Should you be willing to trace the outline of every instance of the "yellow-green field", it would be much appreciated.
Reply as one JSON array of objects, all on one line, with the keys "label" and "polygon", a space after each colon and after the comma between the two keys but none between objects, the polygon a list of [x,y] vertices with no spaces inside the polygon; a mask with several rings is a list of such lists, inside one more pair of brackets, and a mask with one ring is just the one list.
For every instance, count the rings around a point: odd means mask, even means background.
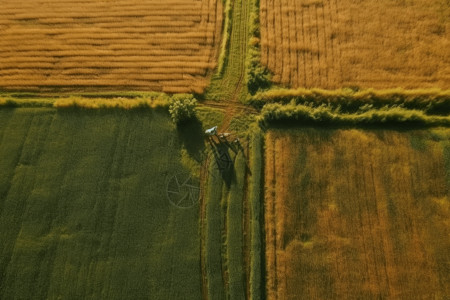
[{"label": "yellow-green field", "polygon": [[449,189],[450,185],[450,129],[408,130],[378,130],[306,128],[294,129],[283,128],[268,131],[266,139],[265,184],[265,210],[267,293],[268,299],[377,299],[382,298],[401,299],[447,299],[450,295],[449,283],[450,223]]}]

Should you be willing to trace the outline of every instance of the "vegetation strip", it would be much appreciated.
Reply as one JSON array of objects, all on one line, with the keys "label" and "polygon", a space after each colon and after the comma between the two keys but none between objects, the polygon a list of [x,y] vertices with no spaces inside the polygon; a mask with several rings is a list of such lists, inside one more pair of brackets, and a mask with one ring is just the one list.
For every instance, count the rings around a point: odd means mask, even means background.
[{"label": "vegetation strip", "polygon": [[174,122],[178,123],[194,117],[197,102],[192,94],[176,94],[170,95],[163,93],[154,92],[152,93],[123,93],[124,97],[120,96],[123,94],[110,94],[107,98],[100,96],[103,94],[88,94],[80,96],[76,96],[44,98],[34,94],[29,94],[24,97],[20,97],[6,94],[5,96],[0,98],[0,106],[11,107],[54,107],[59,109],[70,108],[97,109],[122,109],[127,110],[145,108],[168,108]]},{"label": "vegetation strip", "polygon": [[246,102],[257,107],[261,107],[267,103],[288,103],[294,100],[296,104],[309,104],[317,106],[325,104],[334,106],[346,111],[354,111],[361,107],[370,105],[375,108],[379,108],[388,105],[400,105],[410,109],[419,109],[431,114],[450,114],[450,90],[432,89],[416,89],[408,90],[400,88],[379,90],[373,89],[360,90],[356,91],[349,89],[330,90],[320,89],[273,89],[256,93],[255,95],[249,97]]},{"label": "vegetation strip", "polygon": [[432,126],[450,126],[450,116],[426,115],[423,111],[417,110],[409,110],[402,107],[386,107],[378,109],[373,109],[369,107],[358,111],[354,113],[342,113],[337,109],[326,105],[322,105],[317,107],[304,105],[297,105],[293,102],[286,105],[278,104],[268,104],[264,106],[259,117],[260,122],[270,123],[286,121],[290,121],[311,124],[336,124],[349,125],[394,124],[408,123],[412,124]]},{"label": "vegetation strip", "polygon": [[230,299],[244,299],[246,294],[244,287],[244,282],[245,278],[244,273],[243,242],[243,228],[242,224],[243,214],[243,209],[242,202],[244,198],[244,184],[246,173],[246,166],[244,153],[241,151],[235,156],[233,175],[229,192],[227,210],[227,237],[226,241],[227,247],[227,257],[229,277],[229,293]]},{"label": "vegetation strip", "polygon": [[220,175],[218,171],[215,167],[216,162],[211,158],[209,169],[208,184],[208,191],[206,194],[206,224],[205,235],[206,239],[205,246],[206,266],[208,289],[208,296],[212,299],[225,299],[225,291],[224,280],[222,277],[222,249],[222,238],[221,234],[222,222],[222,214],[220,204],[222,196],[222,189],[220,188],[222,185]]},{"label": "vegetation strip", "polygon": [[252,134],[251,135],[250,160],[250,166],[251,170],[249,190],[250,214],[250,234],[251,238],[250,265],[250,295],[251,299],[262,299],[264,294],[263,291],[264,287],[263,283],[262,264],[263,247],[262,240],[262,228],[264,224],[262,217],[262,207],[261,202],[263,201],[262,196],[262,167],[263,161],[262,148],[263,138],[262,134],[259,130]]},{"label": "vegetation strip", "polygon": [[218,61],[217,73],[219,76],[223,75],[224,70],[226,65],[227,65],[230,47],[230,39],[232,28],[232,21],[233,21],[232,17],[233,11],[232,6],[233,8],[232,2],[233,0],[225,0],[224,21],[222,39]]},{"label": "vegetation strip", "polygon": [[247,54],[247,47],[249,36],[248,32],[249,12],[251,1],[239,0],[231,0],[231,30],[229,40],[228,55],[223,64],[222,74],[217,74],[212,77],[210,83],[203,96],[207,100],[228,101],[233,102],[245,98],[247,91],[245,86],[243,86],[245,74],[245,58]]}]

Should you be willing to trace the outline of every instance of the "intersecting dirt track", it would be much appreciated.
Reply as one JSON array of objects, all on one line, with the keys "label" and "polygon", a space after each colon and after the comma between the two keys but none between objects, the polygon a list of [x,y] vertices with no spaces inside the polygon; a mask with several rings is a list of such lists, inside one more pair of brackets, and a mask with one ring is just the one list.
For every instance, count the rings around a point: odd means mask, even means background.
[{"label": "intersecting dirt track", "polygon": [[22,2],[7,0],[0,0],[0,64],[1,88],[42,90],[51,88],[82,89],[132,89],[171,92],[194,92],[201,93],[208,83],[208,78],[216,63],[223,15],[222,0],[152,0],[136,1],[132,0],[106,1],[67,0],[63,1],[51,0],[37,0]]}]

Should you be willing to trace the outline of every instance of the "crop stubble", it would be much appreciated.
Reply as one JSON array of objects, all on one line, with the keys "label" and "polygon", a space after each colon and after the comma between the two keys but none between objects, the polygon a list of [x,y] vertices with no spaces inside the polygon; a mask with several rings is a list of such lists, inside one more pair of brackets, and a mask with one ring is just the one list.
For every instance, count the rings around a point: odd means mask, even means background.
[{"label": "crop stubble", "polygon": [[448,186],[449,167],[444,158],[449,146],[448,130],[436,131],[441,133],[446,132],[441,140],[428,131],[397,132],[393,131],[331,130],[306,129],[292,132],[270,131],[266,141],[265,212],[266,240],[267,294],[269,299],[295,299],[301,296],[308,299],[377,298],[399,298],[418,299],[429,298],[446,299],[450,294],[447,283],[450,276],[448,271],[450,244],[448,237],[450,232]]},{"label": "crop stubble", "polygon": [[169,92],[202,92],[208,82],[208,75],[215,66],[222,23],[222,2],[217,0],[148,0],[144,1],[122,0],[111,2],[74,0],[60,1],[52,0],[48,1],[38,0],[23,2],[8,0],[1,0],[0,25],[0,87],[14,89],[60,87],[72,88],[81,87],[93,87],[110,89],[129,88]]},{"label": "crop stubble", "polygon": [[262,62],[274,73],[273,82],[294,87],[316,87],[334,89],[344,87],[375,88],[384,88],[401,87],[405,88],[430,87],[450,88],[450,55],[447,50],[450,46],[450,39],[448,33],[450,29],[450,8],[444,0],[383,1],[371,0],[367,1],[305,0],[261,0],[260,12],[261,16]]}]

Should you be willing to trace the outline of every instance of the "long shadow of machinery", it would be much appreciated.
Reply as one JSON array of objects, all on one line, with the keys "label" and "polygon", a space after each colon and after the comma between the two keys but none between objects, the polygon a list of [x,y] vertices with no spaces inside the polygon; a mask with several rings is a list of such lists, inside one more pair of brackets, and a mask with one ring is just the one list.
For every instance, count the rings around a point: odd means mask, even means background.
[{"label": "long shadow of machinery", "polygon": [[234,164],[237,155],[241,150],[244,154],[244,149],[238,137],[234,137],[231,133],[217,133],[217,127],[213,127],[205,132],[209,144],[214,158],[215,164],[215,168],[214,173],[219,174],[224,181],[228,188],[234,179],[235,179]]}]

